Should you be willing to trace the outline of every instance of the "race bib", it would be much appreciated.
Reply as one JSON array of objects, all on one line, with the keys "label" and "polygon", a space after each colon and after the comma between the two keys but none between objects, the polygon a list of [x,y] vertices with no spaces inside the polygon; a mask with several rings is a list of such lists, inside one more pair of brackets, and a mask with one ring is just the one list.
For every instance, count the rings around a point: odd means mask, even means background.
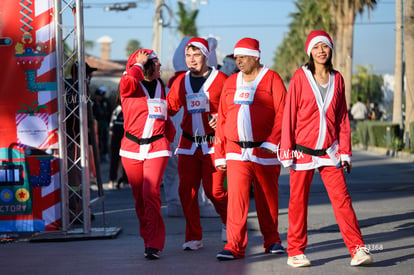
[{"label": "race bib", "polygon": [[340,162],[339,145],[337,139],[326,151],[326,152],[331,159],[337,167],[340,166]]},{"label": "race bib", "polygon": [[167,105],[166,100],[157,98],[153,99],[148,99],[147,102],[148,106],[149,118],[159,119],[163,119],[166,120],[167,118]]},{"label": "race bib", "polygon": [[186,95],[187,107],[189,113],[197,113],[208,112],[210,111],[209,104],[209,94],[207,93],[194,93],[192,94],[188,94]]},{"label": "race bib", "polygon": [[249,86],[239,86],[236,91],[234,98],[234,104],[241,104],[250,105],[253,103],[254,93],[254,91],[256,90]]}]

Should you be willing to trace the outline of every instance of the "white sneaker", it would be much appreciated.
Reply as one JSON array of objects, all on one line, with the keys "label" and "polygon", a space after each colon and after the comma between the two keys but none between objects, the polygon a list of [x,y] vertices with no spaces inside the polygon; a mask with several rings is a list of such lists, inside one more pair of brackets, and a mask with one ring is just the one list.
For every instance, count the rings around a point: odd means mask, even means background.
[{"label": "white sneaker", "polygon": [[373,259],[370,254],[368,249],[364,246],[362,246],[356,248],[354,256],[352,258],[350,265],[352,266],[367,265],[373,263]]},{"label": "white sneaker", "polygon": [[226,224],[222,224],[221,237],[221,238],[223,242],[227,242],[227,237]]},{"label": "white sneaker", "polygon": [[191,241],[185,242],[182,247],[183,247],[183,250],[197,250],[203,247],[203,243],[202,240],[193,240]]},{"label": "white sneaker", "polygon": [[306,267],[311,265],[311,263],[309,259],[307,258],[305,254],[302,254],[291,257],[288,257],[288,259],[287,263],[289,266],[296,267]]}]

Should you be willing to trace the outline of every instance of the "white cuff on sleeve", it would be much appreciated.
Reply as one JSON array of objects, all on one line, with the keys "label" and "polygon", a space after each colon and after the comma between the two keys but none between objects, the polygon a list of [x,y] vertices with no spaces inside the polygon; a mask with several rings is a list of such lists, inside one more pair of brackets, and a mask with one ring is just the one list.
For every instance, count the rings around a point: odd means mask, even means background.
[{"label": "white cuff on sleeve", "polygon": [[140,63],[135,63],[134,65],[140,66],[142,70],[143,68],[144,70],[144,66]]},{"label": "white cuff on sleeve", "polygon": [[222,165],[226,166],[227,165],[226,160],[225,158],[220,158],[222,159],[216,159],[215,162],[215,167],[221,166]]},{"label": "white cuff on sleeve", "polygon": [[260,146],[261,148],[265,148],[270,150],[274,153],[277,153],[278,151],[278,146],[272,143],[268,142],[263,142]]},{"label": "white cuff on sleeve", "polygon": [[342,154],[340,155],[341,161],[344,161],[351,162],[351,156],[349,155]]},{"label": "white cuff on sleeve", "polygon": [[281,161],[282,165],[286,168],[290,167],[291,165],[292,167],[293,161],[294,160],[290,159],[288,160]]}]

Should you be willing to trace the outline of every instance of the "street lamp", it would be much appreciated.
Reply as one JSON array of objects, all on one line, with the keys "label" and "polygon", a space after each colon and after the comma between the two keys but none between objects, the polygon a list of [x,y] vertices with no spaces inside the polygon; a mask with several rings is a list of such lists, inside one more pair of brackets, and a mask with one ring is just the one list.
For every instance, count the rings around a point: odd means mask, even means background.
[{"label": "street lamp", "polygon": [[136,2],[128,2],[126,3],[114,3],[114,4],[109,6],[105,6],[104,10],[108,12],[109,11],[125,11],[131,8],[136,8],[137,6]]}]

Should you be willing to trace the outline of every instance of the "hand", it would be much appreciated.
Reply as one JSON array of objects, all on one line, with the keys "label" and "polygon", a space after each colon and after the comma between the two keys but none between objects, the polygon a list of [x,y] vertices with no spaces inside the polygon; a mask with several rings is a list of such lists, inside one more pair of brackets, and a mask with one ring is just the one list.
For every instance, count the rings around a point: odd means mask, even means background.
[{"label": "hand", "polygon": [[342,163],[341,163],[343,168],[345,169],[347,173],[350,173],[351,172],[352,164],[351,162],[346,161],[342,161]]},{"label": "hand", "polygon": [[210,115],[209,113],[209,120],[208,122],[210,127],[214,129],[215,131],[217,124],[217,120],[218,114],[216,114]]},{"label": "hand", "polygon": [[216,167],[218,170],[222,171],[226,171],[227,169],[227,165],[220,165]]},{"label": "hand", "polygon": [[263,147],[260,147],[260,149],[265,153],[270,154],[274,154],[276,153],[271,150]]},{"label": "hand", "polygon": [[148,59],[149,56],[147,52],[143,51],[139,51],[137,55],[136,56],[136,63],[141,63],[139,64],[145,65],[147,63]]}]

